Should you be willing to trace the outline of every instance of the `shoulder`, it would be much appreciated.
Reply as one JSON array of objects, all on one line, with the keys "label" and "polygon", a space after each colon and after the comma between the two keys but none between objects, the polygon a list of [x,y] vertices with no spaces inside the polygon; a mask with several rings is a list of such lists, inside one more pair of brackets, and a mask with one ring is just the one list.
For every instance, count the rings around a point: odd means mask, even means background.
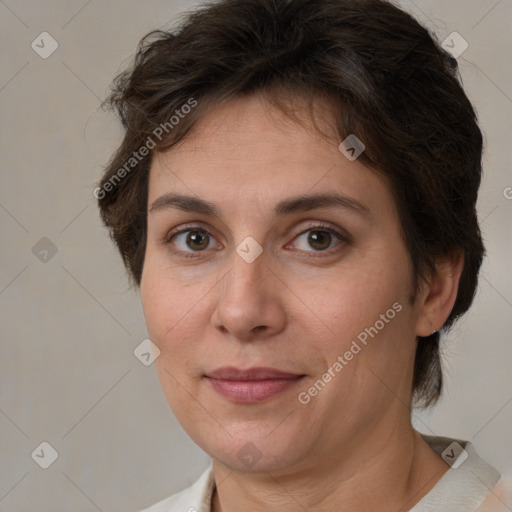
[{"label": "shoulder", "polygon": [[139,512],[210,512],[210,502],[214,487],[213,467],[210,465],[193,485],[180,492],[166,498],[145,509]]},{"label": "shoulder", "polygon": [[478,512],[509,512],[512,508],[512,474],[504,475],[503,476],[494,487],[481,506],[478,510]]},{"label": "shoulder", "polygon": [[434,510],[438,512],[464,512],[469,510],[481,512],[501,512],[501,509],[493,508],[479,508],[485,506],[490,507],[497,488],[497,484],[500,480],[500,473],[479,456],[471,442],[458,439],[423,435],[422,436],[432,449],[443,458],[450,468],[434,487],[416,506],[412,508],[410,512],[428,512]]}]

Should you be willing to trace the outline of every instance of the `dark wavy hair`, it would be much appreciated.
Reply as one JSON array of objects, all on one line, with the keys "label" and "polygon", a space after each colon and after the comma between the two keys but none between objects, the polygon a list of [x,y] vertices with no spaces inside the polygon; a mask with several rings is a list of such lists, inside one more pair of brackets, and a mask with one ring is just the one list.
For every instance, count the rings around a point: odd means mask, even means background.
[{"label": "dark wavy hair", "polygon": [[[408,14],[386,0],[223,0],[208,3],[185,15],[175,30],[154,30],[140,41],[132,66],[114,79],[111,93],[104,104],[117,112],[125,130],[124,140],[111,159],[95,191],[102,219],[120,252],[133,284],[139,286],[145,255],[149,169],[154,152],[167,149],[183,139],[208,108],[238,96],[260,93],[286,113],[291,109],[280,98],[300,97],[310,104],[319,97],[329,99],[340,142],[353,133],[367,146],[360,159],[365,165],[387,176],[400,216],[404,238],[412,262],[413,301],[420,282],[434,271],[437,259],[462,252],[464,265],[454,306],[442,330],[446,331],[461,314],[465,313],[473,301],[484,251],[476,213],[477,194],[481,179],[482,137],[474,110],[460,83],[456,60],[441,48],[435,37]],[[440,396],[443,382],[440,354],[440,332],[418,339],[412,387],[414,404],[425,407],[434,404]],[[191,99],[198,105],[176,123],[169,120],[184,112]]]}]

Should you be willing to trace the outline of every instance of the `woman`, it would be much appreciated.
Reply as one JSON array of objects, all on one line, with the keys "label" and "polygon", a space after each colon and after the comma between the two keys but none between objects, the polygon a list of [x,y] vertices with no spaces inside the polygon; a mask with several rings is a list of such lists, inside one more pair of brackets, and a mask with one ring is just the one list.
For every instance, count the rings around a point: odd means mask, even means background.
[{"label": "woman", "polygon": [[133,68],[118,76],[110,102],[120,115],[127,132],[95,192],[105,225],[109,227],[135,285],[139,286],[159,378],[168,403],[185,431],[212,458],[212,465],[192,487],[151,507],[146,511],[340,511],[460,511],[488,509],[499,473],[478,456],[470,442],[418,434],[411,425],[411,406],[433,406],[442,390],[439,344],[441,336],[472,303],[484,251],[475,208],[481,176],[482,136],[472,107],[456,77],[457,64],[411,16],[384,0],[223,0],[190,14],[176,33],[154,32],[142,41]]}]

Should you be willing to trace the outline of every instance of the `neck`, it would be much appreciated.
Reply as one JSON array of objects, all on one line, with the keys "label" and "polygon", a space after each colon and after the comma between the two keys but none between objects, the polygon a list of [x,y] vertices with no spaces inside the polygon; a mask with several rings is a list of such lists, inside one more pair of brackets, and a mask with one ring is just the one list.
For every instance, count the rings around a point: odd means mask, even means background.
[{"label": "neck", "polygon": [[408,511],[429,492],[449,468],[410,425],[405,431],[395,429],[389,437],[382,437],[377,441],[364,442],[347,456],[323,458],[322,463],[300,470],[288,469],[282,472],[238,473],[214,459],[213,463],[214,475],[218,486],[212,501],[212,512],[233,512],[241,510],[256,512],[272,510],[278,507],[283,512],[301,512],[308,509],[317,512],[331,512],[335,510],[378,510],[382,512]]}]

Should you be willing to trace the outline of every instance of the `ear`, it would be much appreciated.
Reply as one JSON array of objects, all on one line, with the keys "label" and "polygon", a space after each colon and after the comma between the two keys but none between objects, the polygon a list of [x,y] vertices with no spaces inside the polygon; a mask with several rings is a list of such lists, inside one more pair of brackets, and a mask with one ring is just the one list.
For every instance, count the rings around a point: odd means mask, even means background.
[{"label": "ear", "polygon": [[422,292],[418,295],[419,305],[419,314],[416,326],[416,336],[426,337],[441,329],[448,317],[454,305],[457,295],[459,282],[463,267],[464,258],[462,250],[438,262],[435,270],[428,281],[423,284]]}]

